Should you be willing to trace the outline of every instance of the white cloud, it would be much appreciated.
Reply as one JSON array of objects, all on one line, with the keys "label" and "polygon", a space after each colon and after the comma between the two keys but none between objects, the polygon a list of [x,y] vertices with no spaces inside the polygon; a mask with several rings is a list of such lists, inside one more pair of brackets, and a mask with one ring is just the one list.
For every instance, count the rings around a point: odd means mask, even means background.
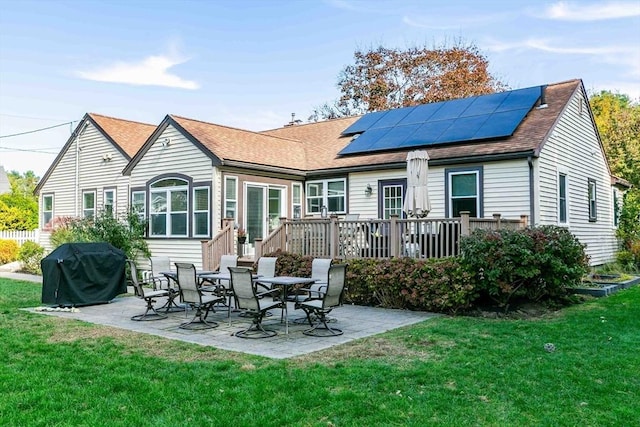
[{"label": "white cloud", "polygon": [[614,19],[640,16],[640,2],[636,1],[630,2],[600,2],[588,5],[584,5],[561,1],[547,7],[543,12],[541,16],[548,19],[572,21],[592,21]]},{"label": "white cloud", "polygon": [[552,45],[550,39],[542,39],[530,38],[522,41],[506,42],[491,40],[485,46],[489,51],[502,52],[509,50],[517,50],[534,49],[552,53],[565,54],[580,54],[595,55],[616,54],[627,53],[631,50],[629,47],[621,46],[587,47],[564,47]]},{"label": "white cloud", "polygon": [[188,59],[183,59],[174,54],[170,55],[162,55],[150,56],[138,62],[124,62],[120,61],[108,66],[88,71],[78,71],[76,74],[82,78],[95,81],[118,83],[137,85],[147,85],[168,87],[193,90],[199,88],[199,84],[193,81],[187,80],[169,72],[169,69],[175,66],[186,62]]}]

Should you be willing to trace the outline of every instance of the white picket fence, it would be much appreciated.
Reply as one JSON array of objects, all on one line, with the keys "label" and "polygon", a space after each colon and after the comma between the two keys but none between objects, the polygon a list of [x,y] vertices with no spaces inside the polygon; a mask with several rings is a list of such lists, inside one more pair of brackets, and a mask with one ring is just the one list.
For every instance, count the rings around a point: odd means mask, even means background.
[{"label": "white picket fence", "polygon": [[0,240],[13,240],[17,242],[20,247],[24,242],[29,241],[39,242],[39,230],[33,230],[31,231],[0,231]]}]

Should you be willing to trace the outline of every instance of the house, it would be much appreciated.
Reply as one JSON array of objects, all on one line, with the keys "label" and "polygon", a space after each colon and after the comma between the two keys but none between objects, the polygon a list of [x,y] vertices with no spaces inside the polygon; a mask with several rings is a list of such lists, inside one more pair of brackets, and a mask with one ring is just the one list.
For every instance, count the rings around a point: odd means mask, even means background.
[{"label": "house", "polygon": [[35,192],[39,199],[40,244],[51,250],[49,239],[55,221],[67,217],[79,217],[94,216],[100,209],[115,212],[127,211],[129,204],[129,185],[128,178],[122,175],[122,171],[142,145],[156,128],[157,126],[109,117],[88,112],[82,119],[36,187]]},{"label": "house", "polygon": [[7,173],[6,173],[4,168],[1,164],[0,167],[0,194],[8,193],[11,192],[11,186],[8,177]]},{"label": "house", "polygon": [[[201,241],[211,239],[221,227],[223,218],[231,218],[248,232],[250,241],[268,236],[278,225],[280,217],[319,217],[323,210],[340,215],[357,212],[361,218],[389,218],[392,214],[401,215],[406,182],[406,154],[417,148],[426,149],[430,155],[429,188],[432,210],[429,216],[438,218],[457,217],[464,209],[480,219],[500,212],[503,218],[518,218],[526,214],[531,225],[553,224],[567,227],[585,244],[593,265],[612,261],[616,249],[613,182],[581,79],[549,85],[386,111],[316,123],[289,126],[261,132],[252,132],[168,114],[129,160],[123,157],[120,176],[109,175],[127,193],[120,206],[127,206],[127,202],[149,221],[148,240],[152,253],[198,263],[201,256]],[[72,180],[75,154],[66,146],[50,170],[39,192],[53,187],[47,183],[56,172]],[[47,190],[67,200],[87,191],[104,188],[106,175],[95,174],[96,181],[86,190],[84,182],[67,189]],[[99,153],[93,161],[102,166]]]}]

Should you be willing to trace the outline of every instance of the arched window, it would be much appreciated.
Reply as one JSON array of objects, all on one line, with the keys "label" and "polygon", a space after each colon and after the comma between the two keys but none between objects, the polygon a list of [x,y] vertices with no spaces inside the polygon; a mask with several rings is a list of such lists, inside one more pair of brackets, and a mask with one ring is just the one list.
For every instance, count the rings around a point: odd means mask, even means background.
[{"label": "arched window", "polygon": [[189,185],[188,181],[178,178],[167,178],[155,182],[150,185],[150,236],[183,237],[187,237],[189,228],[188,220],[189,204]]}]

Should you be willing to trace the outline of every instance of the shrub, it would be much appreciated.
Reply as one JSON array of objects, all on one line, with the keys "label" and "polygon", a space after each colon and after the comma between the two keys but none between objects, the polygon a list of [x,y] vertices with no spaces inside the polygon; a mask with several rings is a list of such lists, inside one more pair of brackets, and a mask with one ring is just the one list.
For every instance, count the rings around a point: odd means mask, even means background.
[{"label": "shrub", "polygon": [[471,236],[463,238],[461,244],[463,266],[471,274],[481,295],[490,298],[507,311],[511,298],[520,297],[532,300],[538,300],[542,298],[560,298],[566,294],[566,288],[579,283],[588,269],[588,259],[584,251],[584,246],[565,228],[553,226],[544,226],[519,230],[476,230]]},{"label": "shrub", "polygon": [[150,256],[148,245],[144,239],[145,229],[145,223],[135,213],[131,212],[119,218],[113,216],[102,211],[94,218],[72,219],[60,224],[53,232],[50,238],[51,243],[56,247],[64,243],[101,242],[107,242],[117,248],[123,250],[128,258],[135,259],[139,253],[146,257]]},{"label": "shrub", "polygon": [[19,247],[16,241],[10,240],[0,239],[0,265],[12,262],[17,260],[18,253]]},{"label": "shrub", "polygon": [[478,297],[478,293],[473,282],[472,277],[461,265],[459,258],[435,259],[424,262],[414,271],[409,286],[402,290],[411,308],[420,309],[435,312],[454,314],[470,309]]},{"label": "shrub", "polygon": [[[348,261],[347,278],[347,288],[345,292],[345,302],[360,305],[429,311],[447,313],[457,313],[471,307],[472,302],[478,297],[470,276],[460,265],[459,258],[450,258],[426,261],[408,258],[378,259],[353,259]],[[279,251],[265,255],[278,257],[275,274],[308,277],[311,273],[311,265],[313,258],[309,256],[302,256]]]},{"label": "shrub", "polygon": [[20,248],[18,258],[22,262],[23,270],[33,274],[41,274],[41,266],[40,261],[42,260],[44,253],[44,248],[35,242],[31,241],[26,241]]}]

